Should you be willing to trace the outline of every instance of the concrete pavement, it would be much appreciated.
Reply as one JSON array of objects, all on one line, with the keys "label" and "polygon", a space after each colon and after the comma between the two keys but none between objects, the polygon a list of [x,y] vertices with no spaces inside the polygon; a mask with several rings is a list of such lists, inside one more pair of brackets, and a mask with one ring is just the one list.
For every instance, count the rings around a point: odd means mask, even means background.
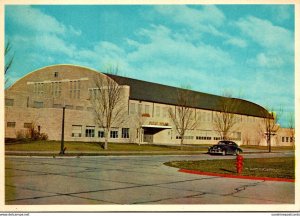
[{"label": "concrete pavement", "polygon": [[[174,160],[192,160],[225,158],[217,156],[203,155],[199,156],[113,156],[91,157],[58,158],[42,157],[21,157],[5,156],[5,201],[7,205],[56,204],[293,204],[295,200],[295,183],[257,180],[237,179],[181,173],[175,168],[164,166],[163,162]],[[244,157],[255,157],[250,154]],[[271,155],[267,153],[261,157]],[[232,158],[228,155],[227,159]]]}]

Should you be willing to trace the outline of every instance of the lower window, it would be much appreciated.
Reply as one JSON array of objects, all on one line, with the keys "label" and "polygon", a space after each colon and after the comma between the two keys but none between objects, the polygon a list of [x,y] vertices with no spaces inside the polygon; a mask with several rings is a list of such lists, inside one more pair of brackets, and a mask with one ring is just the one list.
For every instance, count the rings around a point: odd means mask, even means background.
[{"label": "lower window", "polygon": [[122,128],[122,138],[129,138],[129,128]]},{"label": "lower window", "polygon": [[93,126],[88,126],[86,127],[85,136],[88,137],[95,137],[95,127]]},{"label": "lower window", "polygon": [[110,138],[118,138],[118,131],[110,131]]},{"label": "lower window", "polygon": [[72,137],[81,137],[82,135],[82,126],[80,125],[72,125]]},{"label": "lower window", "polygon": [[98,131],[98,137],[100,138],[104,138],[104,131]]}]

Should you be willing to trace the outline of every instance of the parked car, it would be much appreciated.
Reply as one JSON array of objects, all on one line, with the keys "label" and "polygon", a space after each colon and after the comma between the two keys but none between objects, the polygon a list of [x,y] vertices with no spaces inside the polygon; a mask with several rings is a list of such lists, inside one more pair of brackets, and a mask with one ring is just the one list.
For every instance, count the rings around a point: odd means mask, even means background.
[{"label": "parked car", "polygon": [[243,152],[241,148],[239,148],[239,147],[235,142],[231,141],[219,141],[218,144],[212,146],[208,148],[208,153],[211,154],[220,154],[225,155],[229,154],[236,155],[241,154],[239,153]]}]

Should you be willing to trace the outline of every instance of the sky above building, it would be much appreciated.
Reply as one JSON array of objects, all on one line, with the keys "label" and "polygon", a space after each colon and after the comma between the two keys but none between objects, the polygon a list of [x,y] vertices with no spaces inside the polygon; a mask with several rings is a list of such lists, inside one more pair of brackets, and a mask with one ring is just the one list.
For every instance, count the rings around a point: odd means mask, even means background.
[{"label": "sky above building", "polygon": [[121,5],[56,5],[5,5],[5,41],[10,41],[14,55],[14,62],[7,76],[9,85],[33,70],[55,64],[72,64],[79,65],[105,72],[109,67],[118,67],[120,75],[134,78],[178,87],[183,86],[189,86],[196,91],[220,95],[229,92],[235,97],[239,97],[253,102],[278,112],[282,109],[280,124],[288,127],[288,117],[294,110],[294,5]]}]

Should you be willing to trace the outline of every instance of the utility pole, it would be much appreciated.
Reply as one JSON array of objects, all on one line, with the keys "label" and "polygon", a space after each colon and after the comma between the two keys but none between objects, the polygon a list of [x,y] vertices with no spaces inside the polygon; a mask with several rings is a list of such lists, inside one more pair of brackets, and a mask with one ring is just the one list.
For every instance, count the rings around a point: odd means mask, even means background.
[{"label": "utility pole", "polygon": [[64,128],[65,114],[65,106],[63,106],[63,110],[62,123],[62,127],[61,142],[61,149],[59,154],[62,155],[64,155],[65,150],[64,147]]}]

